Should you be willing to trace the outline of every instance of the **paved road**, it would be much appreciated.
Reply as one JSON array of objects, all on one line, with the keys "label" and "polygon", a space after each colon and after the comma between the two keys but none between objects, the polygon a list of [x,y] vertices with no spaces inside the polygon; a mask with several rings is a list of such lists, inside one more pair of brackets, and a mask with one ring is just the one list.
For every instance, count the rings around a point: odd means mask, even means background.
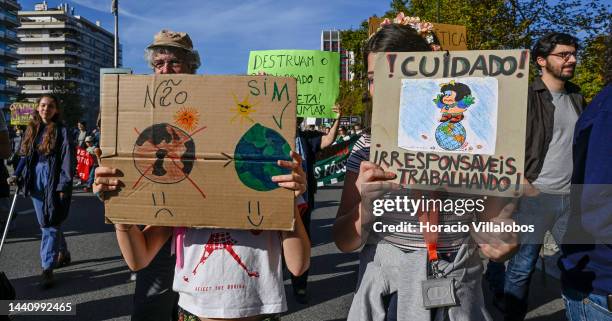
[{"label": "paved road", "polygon": [[[121,257],[112,227],[103,223],[103,206],[89,194],[76,194],[70,216],[64,226],[69,248],[74,262],[69,266],[56,270],[56,287],[42,291],[36,286],[39,280],[40,268],[38,249],[40,245],[40,232],[29,200],[20,199],[18,203],[18,229],[10,234],[0,259],[0,271],[4,271],[12,281],[20,299],[49,300],[60,302],[72,302],[76,307],[77,317],[17,316],[16,321],[43,320],[128,320],[131,309],[131,294],[135,286],[129,279],[130,274]],[[358,261],[357,254],[340,254],[331,240],[331,229],[341,191],[340,187],[323,188],[317,195],[317,209],[314,214],[312,223],[313,243],[309,289],[312,298],[307,306],[294,303],[292,296],[288,294],[289,312],[282,319],[291,321],[332,320],[345,320],[357,278]],[[563,303],[559,297],[559,284],[557,280],[536,271],[532,285],[531,308],[527,319],[541,321],[564,320]],[[291,293],[289,277],[285,275],[286,293]],[[491,308],[496,320],[501,320],[495,310]]]}]

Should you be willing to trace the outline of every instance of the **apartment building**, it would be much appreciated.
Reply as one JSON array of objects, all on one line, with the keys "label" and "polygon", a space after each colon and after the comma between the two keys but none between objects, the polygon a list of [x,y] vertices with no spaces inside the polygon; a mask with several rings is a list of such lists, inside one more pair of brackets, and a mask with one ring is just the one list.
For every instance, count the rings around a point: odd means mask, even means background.
[{"label": "apartment building", "polygon": [[[20,42],[17,52],[20,57],[17,67],[22,74],[17,78],[18,83],[23,88],[22,92],[26,99],[35,100],[43,94],[50,93],[65,93],[77,95],[83,113],[82,120],[93,126],[96,120],[99,109],[99,93],[100,89],[99,76],[100,68],[106,68],[113,67],[113,56],[114,50],[113,33],[108,31],[101,27],[99,22],[94,23],[81,16],[75,14],[75,9],[67,4],[60,4],[56,7],[51,7],[45,1],[36,5],[33,11],[19,11],[18,15],[21,25],[18,29],[18,35]],[[119,64],[122,56],[119,52]]]},{"label": "apartment building", "polygon": [[17,45],[19,41],[16,30],[19,25],[19,20],[16,13],[22,8],[17,1],[11,0],[0,0],[0,109],[7,120],[10,113],[8,108],[20,91],[16,80],[20,73],[16,68],[16,64],[19,57],[17,53]]},{"label": "apartment building", "polygon": [[321,34],[321,51],[329,51],[336,52],[340,53],[340,80],[345,81],[350,81],[354,79],[354,74],[351,70],[351,68],[354,64],[354,53],[343,48],[341,44],[341,31],[337,30],[324,30]]}]

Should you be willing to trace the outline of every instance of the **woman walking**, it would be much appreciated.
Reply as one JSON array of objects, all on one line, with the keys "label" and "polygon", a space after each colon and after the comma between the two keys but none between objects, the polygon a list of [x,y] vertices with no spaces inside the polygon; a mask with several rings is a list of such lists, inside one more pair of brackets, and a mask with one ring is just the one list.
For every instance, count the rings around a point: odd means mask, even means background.
[{"label": "woman walking", "polygon": [[21,147],[21,158],[14,177],[9,178],[10,183],[19,182],[22,187],[25,195],[31,197],[38,221],[41,229],[42,237],[40,252],[42,268],[42,275],[41,286],[46,289],[54,284],[53,269],[68,264],[71,260],[60,225],[67,218],[72,191],[72,178],[74,174],[75,162],[74,149],[66,128],[61,120],[61,115],[57,99],[51,95],[44,95],[39,99],[37,108],[27,128]]}]

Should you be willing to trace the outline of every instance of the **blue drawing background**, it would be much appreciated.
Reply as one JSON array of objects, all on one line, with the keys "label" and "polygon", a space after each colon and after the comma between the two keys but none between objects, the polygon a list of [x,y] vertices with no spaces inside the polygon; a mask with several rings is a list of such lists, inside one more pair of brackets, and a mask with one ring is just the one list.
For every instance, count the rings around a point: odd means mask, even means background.
[{"label": "blue drawing background", "polygon": [[[466,77],[464,78],[410,79],[403,79],[402,82],[399,115],[398,136],[398,146],[405,149],[418,150],[439,151],[448,152],[437,145],[434,134],[441,115],[433,100],[440,92],[440,84],[454,80],[468,85],[476,102],[468,108],[464,114],[465,118],[461,122],[467,132],[466,142],[474,149],[470,151],[460,149],[454,152],[478,154],[495,154],[495,148],[497,125],[498,86],[497,79],[490,77]],[[477,149],[476,145],[481,145],[482,149]],[[426,135],[427,139],[423,139],[422,135]]]}]

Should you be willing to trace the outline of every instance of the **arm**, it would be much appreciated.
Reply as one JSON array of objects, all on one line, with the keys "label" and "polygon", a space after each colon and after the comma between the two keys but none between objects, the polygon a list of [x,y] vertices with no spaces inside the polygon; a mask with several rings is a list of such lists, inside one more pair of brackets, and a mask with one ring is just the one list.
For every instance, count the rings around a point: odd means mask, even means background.
[{"label": "arm", "polygon": [[61,192],[67,192],[71,188],[72,184],[72,180],[75,174],[75,170],[76,166],[75,161],[75,148],[73,147],[66,128],[61,128],[60,133],[58,133],[62,135],[62,144],[60,150],[61,155],[60,159],[61,163],[60,174],[58,183],[56,191]]},{"label": "arm", "polygon": [[[172,231],[172,227],[162,227],[148,226],[142,231],[134,225],[120,224],[115,224],[116,235],[119,246],[123,256],[130,269],[134,271],[140,270],[148,265],[171,235]],[[95,172],[96,178],[93,185],[93,192],[98,193],[112,191],[116,191],[122,186],[122,182],[118,179],[122,174],[118,169],[107,167],[98,167]]]},{"label": "arm", "polygon": [[[310,243],[296,205],[294,211],[295,224],[293,232],[282,232],[282,243],[284,255],[287,267],[293,275],[301,275],[307,270],[310,264]],[[290,174],[273,176],[272,181],[277,183],[281,187],[293,191],[296,198],[306,191],[306,175],[302,167],[302,159],[300,155],[293,151],[290,154],[292,161],[287,161],[281,160],[277,161],[278,165],[284,168],[292,170]]]},{"label": "arm", "polygon": [[172,236],[172,227],[167,227],[147,226],[142,232],[136,225],[115,224],[117,240],[122,254],[129,268],[133,271],[137,271],[148,266],[164,244]]},{"label": "arm", "polygon": [[362,193],[365,189],[364,195],[368,196],[367,202],[372,201],[381,195],[393,189],[399,188],[399,184],[384,182],[396,178],[396,174],[384,170],[379,166],[367,161],[363,161],[360,165],[359,175],[355,178],[356,174],[352,172],[350,178],[348,172],[345,178],[345,185],[337,215],[333,228],[334,241],[339,249],[344,252],[354,251],[362,245],[366,238],[361,232],[362,226],[370,223],[372,216],[363,217],[367,213],[362,213],[361,198]]},{"label": "arm", "polygon": [[323,149],[329,146],[334,142],[337,131],[339,126],[339,122],[341,114],[341,112],[338,106],[339,105],[335,105],[332,110],[338,114],[338,118],[334,120],[334,122],[328,134],[322,136],[321,140],[320,149]]},{"label": "arm", "polygon": [[311,246],[310,241],[305,229],[297,207],[296,207],[294,211],[295,224],[294,231],[282,231],[282,239],[283,253],[287,267],[292,274],[296,276],[302,275],[310,266],[310,260]]},{"label": "arm", "polygon": [[332,230],[334,241],[339,250],[343,252],[350,252],[355,250],[360,247],[362,243],[361,236],[361,217],[359,211],[361,197],[356,186],[357,173],[347,171],[346,175],[340,203]]}]

